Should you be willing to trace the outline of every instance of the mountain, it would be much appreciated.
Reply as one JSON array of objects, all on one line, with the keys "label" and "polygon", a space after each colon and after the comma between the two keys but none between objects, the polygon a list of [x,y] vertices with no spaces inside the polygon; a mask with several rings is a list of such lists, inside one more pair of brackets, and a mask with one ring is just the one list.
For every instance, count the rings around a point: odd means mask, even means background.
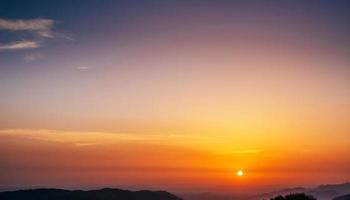
[{"label": "mountain", "polygon": [[350,200],[350,194],[346,194],[348,195],[339,196],[333,199],[334,200]]},{"label": "mountain", "polygon": [[346,182],[346,183],[339,184],[335,184],[321,185],[317,187],[313,188],[305,188],[301,187],[285,189],[277,191],[275,191],[267,193],[257,196],[252,199],[268,199],[275,196],[281,195],[285,195],[299,193],[303,193],[314,196],[315,197],[319,200],[329,200],[342,195],[349,194],[350,192],[350,182]]},{"label": "mountain", "polygon": [[[259,195],[255,198],[259,199],[263,198],[264,199],[268,199],[275,196],[284,196],[289,194],[304,193],[308,189],[301,187],[297,187],[293,188],[289,188],[276,191],[274,191],[262,194],[263,195]],[[254,197],[253,199],[255,199]]]},{"label": "mountain", "polygon": [[278,196],[274,198],[270,199],[271,200],[316,200],[313,196],[307,195],[303,193],[297,193],[295,194],[291,194],[284,196]]},{"label": "mountain", "polygon": [[74,191],[58,189],[43,189],[23,190],[3,192],[0,192],[0,199],[3,200],[183,200],[176,196],[164,191],[133,191],[116,189],[104,188],[106,189],[85,191],[81,190],[74,190]]},{"label": "mountain", "polygon": [[[99,190],[89,190],[91,191],[76,190],[48,189],[19,190],[17,191],[0,192],[0,199],[3,200],[181,200],[183,199],[164,191],[134,191],[106,188]],[[187,200],[234,200],[238,199],[240,200],[244,199],[255,200],[269,199],[280,195],[284,196],[290,194],[305,193],[305,194],[314,196],[318,200],[350,200],[350,182],[340,184],[333,184],[323,185],[313,188],[298,187],[285,189],[249,197],[245,196],[229,195],[199,194],[183,195]]]}]

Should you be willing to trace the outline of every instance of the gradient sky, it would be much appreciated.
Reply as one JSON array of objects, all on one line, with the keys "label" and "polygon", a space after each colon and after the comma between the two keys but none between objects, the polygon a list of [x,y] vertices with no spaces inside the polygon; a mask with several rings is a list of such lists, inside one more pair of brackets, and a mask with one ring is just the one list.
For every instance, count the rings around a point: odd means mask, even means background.
[{"label": "gradient sky", "polygon": [[[101,187],[150,188],[184,192],[189,191],[244,192],[291,186],[305,186],[350,181],[350,19],[350,1],[129,1],[0,1],[0,189],[36,187],[91,188]],[[239,169],[245,170],[245,176],[236,178],[235,173]]]}]

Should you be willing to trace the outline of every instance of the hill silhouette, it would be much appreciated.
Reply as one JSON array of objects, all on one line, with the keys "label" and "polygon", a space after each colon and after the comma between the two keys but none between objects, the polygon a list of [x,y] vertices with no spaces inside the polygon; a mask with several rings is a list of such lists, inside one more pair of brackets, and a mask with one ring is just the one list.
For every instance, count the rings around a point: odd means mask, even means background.
[{"label": "hill silhouette", "polygon": [[345,195],[341,196],[340,196],[333,199],[334,200],[350,200],[350,194]]},{"label": "hill silhouette", "polygon": [[304,194],[313,196],[314,197],[319,200],[328,200],[333,199],[339,196],[345,195],[350,193],[350,182],[344,182],[346,183],[336,184],[331,184],[321,185],[317,187],[311,188],[298,187],[285,189],[262,194],[257,196],[252,199],[267,199],[278,196],[282,196],[292,194],[304,193]]},{"label": "hill silhouette", "polygon": [[182,200],[182,199],[174,195],[164,191],[149,191],[145,190],[141,191],[133,191],[116,189],[106,188],[105,189],[84,191],[82,190],[76,190],[50,189],[43,189],[23,190],[3,192],[0,192],[0,199],[3,200],[65,200]]},{"label": "hill silhouette", "polygon": [[284,196],[278,196],[274,198],[269,199],[271,200],[316,200],[313,196],[304,194],[305,193],[299,193],[297,194],[292,194]]}]

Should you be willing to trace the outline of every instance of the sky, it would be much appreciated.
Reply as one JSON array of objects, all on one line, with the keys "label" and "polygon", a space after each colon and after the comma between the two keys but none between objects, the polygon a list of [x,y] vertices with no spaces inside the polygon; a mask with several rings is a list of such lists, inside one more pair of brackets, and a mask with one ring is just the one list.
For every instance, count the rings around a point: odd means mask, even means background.
[{"label": "sky", "polygon": [[[168,0],[136,1],[35,1],[0,0],[0,190],[37,187],[82,188],[118,187],[130,189],[161,189],[180,192],[223,192],[236,193],[248,191],[260,191],[293,186],[311,186],[327,183],[340,183],[350,180],[350,64],[350,3],[346,1],[224,1],[172,1]],[[244,176],[236,176],[236,170],[244,170]]]}]

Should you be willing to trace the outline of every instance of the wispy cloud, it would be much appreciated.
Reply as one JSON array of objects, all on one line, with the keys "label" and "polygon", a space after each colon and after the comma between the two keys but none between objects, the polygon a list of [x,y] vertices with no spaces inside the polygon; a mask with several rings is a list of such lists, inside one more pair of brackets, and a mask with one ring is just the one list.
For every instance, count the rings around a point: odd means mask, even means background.
[{"label": "wispy cloud", "polygon": [[53,31],[52,33],[52,28],[54,24],[54,20],[48,19],[43,19],[39,18],[39,19],[19,20],[15,20],[1,19],[0,17],[0,29],[4,30],[17,31],[31,31],[42,37],[49,38],[53,38],[54,36]]},{"label": "wispy cloud", "polygon": [[83,65],[81,66],[77,66],[76,69],[79,70],[87,70],[91,68],[90,66]]},{"label": "wispy cloud", "polygon": [[[61,38],[69,40],[73,40],[72,38],[61,33],[57,33],[52,30],[55,24],[56,24],[55,20],[43,18],[29,19],[16,19],[16,20],[0,18],[0,30],[14,32],[23,32],[27,32],[32,33],[32,37],[24,40],[19,41],[15,41],[7,44],[0,44],[0,50],[3,51],[10,50],[14,50],[31,49],[41,47],[41,43],[45,42],[48,39],[57,38]],[[30,62],[36,58],[30,57],[24,59]]]},{"label": "wispy cloud", "polygon": [[180,136],[159,134],[143,133],[134,133],[112,132],[101,132],[79,131],[64,131],[58,130],[36,129],[0,129],[0,141],[2,137],[7,136],[20,139],[29,139],[34,140],[54,142],[63,143],[68,143],[72,144],[76,146],[87,146],[98,145],[117,144],[123,142],[151,144],[162,144],[171,141],[175,144],[182,144],[181,140],[184,138]]},{"label": "wispy cloud", "polygon": [[40,47],[40,44],[38,42],[32,41],[19,41],[11,43],[8,44],[0,45],[0,51],[3,50],[16,50],[31,49]]}]

